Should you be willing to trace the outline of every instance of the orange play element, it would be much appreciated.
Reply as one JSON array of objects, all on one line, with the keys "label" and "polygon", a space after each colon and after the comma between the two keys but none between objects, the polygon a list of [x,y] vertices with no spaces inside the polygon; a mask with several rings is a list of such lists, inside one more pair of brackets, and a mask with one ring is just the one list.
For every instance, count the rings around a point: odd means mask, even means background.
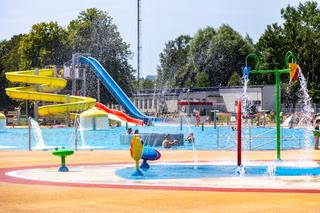
[{"label": "orange play element", "polygon": [[143,151],[143,144],[142,144],[140,139],[138,135],[136,134],[134,134],[132,140],[131,139],[130,149],[130,153],[132,157],[135,161],[135,169],[138,170],[139,170],[139,160],[141,159]]},{"label": "orange play element", "polygon": [[294,63],[289,63],[290,73],[290,82],[292,79],[296,81],[298,80],[299,70],[299,65]]}]

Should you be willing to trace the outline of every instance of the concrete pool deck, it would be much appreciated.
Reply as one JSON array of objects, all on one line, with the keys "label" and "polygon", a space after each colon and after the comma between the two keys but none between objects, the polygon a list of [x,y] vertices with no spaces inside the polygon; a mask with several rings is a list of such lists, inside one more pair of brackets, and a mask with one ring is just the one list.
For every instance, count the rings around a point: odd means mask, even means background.
[{"label": "concrete pool deck", "polygon": [[[14,181],[10,176],[0,176],[0,193],[1,205],[0,212],[56,212],[59,208],[59,212],[122,212],[127,211],[162,212],[229,212],[233,211],[244,212],[319,212],[319,180],[314,184],[309,181],[316,191],[270,191],[230,190],[226,191],[188,190],[180,190],[173,187],[161,188],[100,187],[95,187],[75,185],[71,186],[66,185],[44,184],[33,182]],[[17,170],[35,166],[55,170],[60,159],[52,155],[50,151],[2,151],[0,153],[0,169],[4,171]],[[74,155],[67,158],[67,165],[75,168],[80,165],[100,164],[109,165],[114,163],[119,164],[132,163],[129,151],[77,151]],[[236,161],[235,152],[223,151],[197,151],[197,161]],[[282,160],[287,161],[314,160],[319,163],[320,157],[320,151],[295,151],[282,151]],[[191,151],[183,151],[163,150],[160,163],[186,161],[190,162],[193,156]],[[245,152],[243,158],[249,161],[275,161],[275,151]]]}]

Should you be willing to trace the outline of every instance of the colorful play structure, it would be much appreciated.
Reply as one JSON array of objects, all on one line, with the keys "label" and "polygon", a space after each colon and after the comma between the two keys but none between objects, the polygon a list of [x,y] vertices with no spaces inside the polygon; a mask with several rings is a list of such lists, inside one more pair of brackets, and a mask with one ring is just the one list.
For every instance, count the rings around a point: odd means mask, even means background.
[{"label": "colorful play structure", "polygon": [[144,114],[137,108],[114,80],[104,68],[96,59],[92,57],[79,56],[74,60],[78,63],[77,64],[81,63],[88,64],[95,73],[99,78],[108,90],[118,102],[120,104],[124,107],[127,113],[132,117],[138,119],[143,120],[146,125],[150,120],[153,121],[156,119],[154,117],[150,117]]},{"label": "colorful play structure", "polygon": [[58,156],[61,158],[61,165],[58,170],[60,172],[68,172],[69,170],[66,165],[66,160],[65,162],[66,156],[72,155],[75,152],[72,150],[66,149],[65,147],[57,148],[59,147],[55,148],[53,152],[52,153],[53,155]]},{"label": "colorful play structure", "polygon": [[136,119],[129,116],[125,113],[119,110],[111,109],[101,103],[97,102],[95,107],[107,113],[108,117],[115,120],[119,121],[123,124],[121,125],[127,125],[124,123],[129,123],[127,124],[131,126],[138,125],[136,126],[141,126],[144,124],[142,120]]},{"label": "colorful play structure", "polygon": [[[264,70],[259,70],[259,63],[260,65],[259,57],[255,54],[254,53],[250,54],[246,57],[245,65],[246,66],[242,67],[243,77],[248,80],[250,73],[255,74],[266,74],[271,73],[275,74],[276,84],[276,136],[277,160],[281,160],[280,149],[280,101],[281,103],[280,96],[280,75],[283,74],[290,74],[290,80],[297,80],[298,78],[299,68],[300,70],[299,65],[295,63],[296,59],[295,55],[290,51],[288,51],[285,56],[285,62],[287,67],[286,69]],[[241,165],[241,123],[239,124],[239,120],[241,121],[241,116],[239,118],[239,114],[241,115],[241,108],[239,113],[239,107],[238,108],[238,161],[238,165]],[[254,70],[251,70],[251,68],[248,64],[248,59],[252,58],[255,63]],[[239,149],[239,139],[240,141],[240,152]],[[291,59],[291,63],[289,63],[290,58]],[[240,158],[240,163],[239,161]]]},{"label": "colorful play structure", "polygon": [[39,107],[37,111],[40,116],[47,117],[51,116],[64,114],[68,112],[76,112],[85,110],[89,109],[95,105],[95,99],[87,97],[74,96],[55,94],[54,93],[66,87],[67,80],[57,77],[57,69],[37,69],[33,70],[12,72],[7,72],[6,77],[10,82],[23,83],[36,86],[30,86],[7,88],[5,93],[10,97],[14,99],[25,100],[29,100],[34,101],[36,109],[39,101],[47,102],[60,103],[58,104],[46,105]]},{"label": "colorful play structure", "polygon": [[136,134],[135,134],[132,139],[130,146],[130,152],[131,156],[135,162],[135,172],[131,175],[134,176],[143,176],[143,174],[139,168],[139,162],[142,156],[143,150],[143,144],[142,144],[140,139],[138,135]]},{"label": "colorful play structure", "polygon": [[92,108],[87,110],[81,113],[79,117],[80,117],[80,121],[79,124],[81,129],[84,130],[99,130],[108,128],[108,119],[109,117],[107,113],[103,111],[102,111],[95,107]]},{"label": "colorful play structure", "polygon": [[[13,99],[33,101],[35,110],[35,118],[39,117],[49,117],[53,118],[60,117],[74,119],[74,113],[80,113],[95,107],[103,111],[108,115],[109,119],[117,121],[124,125],[142,125],[155,120],[155,118],[147,116],[138,110],[137,108],[114,80],[98,61],[92,57],[86,57],[79,54],[74,54],[72,57],[72,64],[68,66],[66,64],[63,69],[58,69],[57,67],[49,69],[39,69],[23,71],[9,72],[6,73],[6,77],[10,82],[27,84],[32,86],[6,88],[7,95]],[[84,77],[87,70],[85,65],[89,65],[90,67],[117,101],[119,102],[129,115],[117,110],[110,109],[101,103],[96,103],[95,98],[85,97],[85,88],[83,96],[78,96],[76,90],[76,78],[74,73],[79,73],[79,69],[84,70]],[[67,86],[67,79],[63,79],[62,73],[67,77],[66,73],[71,73],[72,89],[72,95],[56,94]],[[85,83],[85,82],[81,85],[85,87]],[[48,102],[55,103],[53,104],[48,104]]]},{"label": "colorful play structure", "polygon": [[[161,158],[161,156],[160,152],[152,147],[144,147],[142,142],[138,134],[134,134],[130,144],[130,152],[131,156],[135,162],[135,170],[132,176],[143,176],[143,174],[140,169],[148,169],[151,167],[150,166],[147,162],[148,160],[153,161],[157,160]],[[141,158],[143,161],[141,165],[139,167],[139,162]]]},{"label": "colorful play structure", "polygon": [[141,157],[143,161],[141,165],[140,164],[140,168],[145,169],[151,168],[150,167],[150,166],[147,161],[150,160],[148,161],[153,161],[157,160],[161,158],[161,155],[159,151],[151,147],[144,147],[142,157]]}]

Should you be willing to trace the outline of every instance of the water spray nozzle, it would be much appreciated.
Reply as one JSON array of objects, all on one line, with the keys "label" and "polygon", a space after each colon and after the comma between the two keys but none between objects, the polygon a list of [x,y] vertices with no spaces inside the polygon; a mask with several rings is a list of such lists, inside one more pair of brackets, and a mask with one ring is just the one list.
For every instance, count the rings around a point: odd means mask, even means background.
[{"label": "water spray nozzle", "polygon": [[251,67],[249,66],[243,66],[242,69],[243,77],[246,81],[248,79],[250,71],[251,71]]}]

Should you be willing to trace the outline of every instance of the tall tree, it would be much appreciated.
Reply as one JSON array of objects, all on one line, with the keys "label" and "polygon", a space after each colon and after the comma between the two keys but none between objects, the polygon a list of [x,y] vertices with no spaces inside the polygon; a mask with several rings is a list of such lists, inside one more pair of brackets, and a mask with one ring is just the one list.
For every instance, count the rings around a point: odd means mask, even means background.
[{"label": "tall tree", "polygon": [[235,69],[238,69],[240,75],[240,67],[243,65],[246,55],[255,50],[252,44],[252,40],[248,36],[244,39],[240,34],[227,25],[223,25],[215,31],[211,26],[198,31],[190,43],[190,49],[186,65],[177,73],[176,79],[176,84],[183,87],[192,85],[205,87],[208,86],[226,86],[230,77]]},{"label": "tall tree", "polygon": [[155,81],[150,79],[141,79],[142,83],[141,82],[142,88],[143,89],[154,89],[155,85]]},{"label": "tall tree", "polygon": [[18,52],[20,42],[23,37],[23,35],[15,35],[9,40],[4,40],[0,42],[0,101],[0,110],[9,109],[7,108],[12,108],[15,103],[15,101],[14,101],[7,96],[5,90],[8,86],[8,82],[5,76],[5,72],[10,71],[14,71],[19,69],[19,62],[20,60]]},{"label": "tall tree", "polygon": [[209,50],[212,40],[216,33],[215,29],[211,27],[207,27],[198,31],[190,43],[190,52],[189,52],[187,64],[182,71],[178,75],[180,79],[176,79],[179,86],[194,86],[193,82],[197,82],[196,85],[197,86],[201,85],[203,87],[209,86],[210,84],[209,80],[205,80],[204,78],[209,78],[209,76],[206,72],[205,68],[210,60],[209,57]]},{"label": "tall tree", "polygon": [[182,67],[187,63],[187,57],[189,50],[191,37],[187,35],[181,35],[174,40],[170,41],[165,44],[165,47],[162,53],[160,53],[160,66],[158,66],[157,71],[158,75],[157,76],[157,86],[159,87],[168,86],[172,86],[174,83],[174,78]]},{"label": "tall tree", "polygon": [[205,69],[209,76],[210,86],[216,86],[220,85],[225,86],[228,84],[228,80],[232,74],[235,69],[239,69],[239,74],[241,74],[240,69],[244,62],[246,57],[250,52],[254,52],[254,48],[248,40],[243,38],[240,34],[227,25],[222,25],[217,31],[216,35],[213,38],[209,50],[209,55],[207,65]]},{"label": "tall tree", "polygon": [[19,67],[21,70],[25,69],[29,69],[33,67],[42,67],[46,65],[51,65],[62,64],[69,59],[71,54],[70,49],[67,44],[67,31],[58,25],[57,22],[51,22],[47,23],[43,22],[38,24],[33,25],[31,30],[28,34],[24,36],[20,42],[19,46],[19,50],[20,60]]},{"label": "tall tree", "polygon": [[[320,29],[319,25],[320,21],[320,9],[317,2],[313,1],[309,1],[304,3],[299,3],[298,7],[288,6],[284,9],[281,10],[281,15],[284,20],[283,27],[276,24],[269,25],[264,33],[260,38],[256,46],[262,56],[262,67],[266,69],[285,68],[285,63],[283,57],[288,50],[293,51],[297,56],[297,61],[302,69],[303,73],[308,81],[308,88],[320,92],[315,85],[310,83],[315,82],[320,82],[320,72],[317,71],[320,69]],[[257,79],[257,82],[263,83],[268,82],[274,82],[272,78],[266,78],[264,79]],[[317,99],[316,94],[314,91],[311,96],[315,102]],[[282,78],[288,80],[288,76],[283,74]]]},{"label": "tall tree", "polygon": [[[133,68],[129,65],[128,60],[133,54],[129,51],[129,46],[121,37],[116,25],[112,23],[112,18],[107,14],[109,13],[93,8],[91,8],[81,12],[77,19],[71,21],[68,27],[69,35],[69,40],[72,45],[73,52],[88,53],[99,60],[100,62],[107,70],[112,77],[129,96],[133,93],[134,87],[134,72]],[[88,83],[87,93],[92,97],[96,97],[96,78],[93,72],[89,72],[87,77]],[[109,92],[101,84],[101,98],[104,102],[113,100]]]},{"label": "tall tree", "polygon": [[238,73],[235,71],[230,77],[228,82],[228,86],[240,86],[242,84],[241,79]]}]

